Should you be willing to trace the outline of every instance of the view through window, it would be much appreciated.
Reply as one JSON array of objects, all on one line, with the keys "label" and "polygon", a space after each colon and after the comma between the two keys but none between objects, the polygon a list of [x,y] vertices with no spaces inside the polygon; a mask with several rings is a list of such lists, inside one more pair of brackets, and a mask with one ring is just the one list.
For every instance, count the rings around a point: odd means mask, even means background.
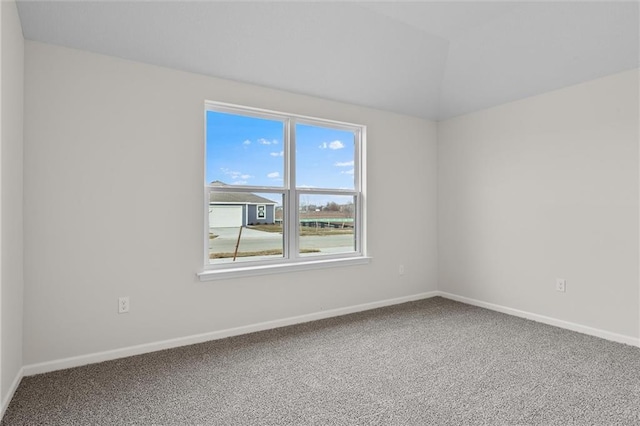
[{"label": "view through window", "polygon": [[206,264],[210,266],[247,265],[278,262],[294,262],[310,258],[334,258],[362,256],[362,154],[364,130],[362,126],[208,102],[206,106],[206,152],[205,167],[207,216],[206,221]]}]

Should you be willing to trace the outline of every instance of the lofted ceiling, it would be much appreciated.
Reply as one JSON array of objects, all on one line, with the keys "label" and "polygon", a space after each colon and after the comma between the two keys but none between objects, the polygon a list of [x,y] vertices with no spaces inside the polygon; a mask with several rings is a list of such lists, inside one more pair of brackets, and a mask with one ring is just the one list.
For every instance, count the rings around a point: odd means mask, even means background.
[{"label": "lofted ceiling", "polygon": [[109,1],[44,1],[18,0],[18,8],[25,38],[176,69],[256,84],[298,93],[432,119],[441,120],[622,71],[639,67],[639,2],[352,2],[348,1],[332,2]]}]

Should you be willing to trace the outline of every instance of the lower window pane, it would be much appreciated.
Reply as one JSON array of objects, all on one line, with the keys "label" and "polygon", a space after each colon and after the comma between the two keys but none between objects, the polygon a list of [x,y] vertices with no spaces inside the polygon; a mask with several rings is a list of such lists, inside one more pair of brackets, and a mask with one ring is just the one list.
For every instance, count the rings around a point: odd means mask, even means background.
[{"label": "lower window pane", "polygon": [[219,192],[211,192],[209,208],[209,263],[215,264],[274,259],[282,259],[284,246],[282,215],[283,195],[279,193]]},{"label": "lower window pane", "polygon": [[342,253],[352,253],[356,250],[355,229],[355,197],[340,195],[325,195],[313,194],[311,195],[301,195],[299,203],[299,244],[300,256],[309,256]]}]

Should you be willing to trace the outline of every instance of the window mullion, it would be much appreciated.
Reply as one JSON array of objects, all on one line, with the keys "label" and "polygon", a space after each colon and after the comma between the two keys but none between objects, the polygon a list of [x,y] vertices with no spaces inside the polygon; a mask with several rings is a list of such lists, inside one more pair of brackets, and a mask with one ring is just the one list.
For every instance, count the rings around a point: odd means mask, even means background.
[{"label": "window mullion", "polygon": [[298,213],[299,197],[296,188],[296,154],[295,120],[289,119],[287,122],[287,158],[286,171],[288,179],[288,191],[289,197],[288,212],[286,245],[288,246],[288,259],[294,259],[298,257],[298,228],[297,224],[298,220]]}]

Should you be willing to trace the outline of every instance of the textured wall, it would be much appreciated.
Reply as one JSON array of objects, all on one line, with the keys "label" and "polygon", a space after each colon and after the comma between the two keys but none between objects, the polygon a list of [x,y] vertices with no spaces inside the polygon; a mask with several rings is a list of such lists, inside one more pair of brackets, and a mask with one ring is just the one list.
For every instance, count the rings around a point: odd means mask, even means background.
[{"label": "textured wall", "polygon": [[5,404],[15,380],[22,366],[23,306],[23,106],[24,40],[15,2],[3,0],[0,4],[1,12],[1,69],[0,73],[1,111],[0,126],[1,130],[0,159],[0,205],[1,209],[0,236],[0,294],[1,330],[0,401]]},{"label": "textured wall", "polygon": [[[436,290],[436,124],[425,120],[151,66],[33,42],[26,42],[25,83],[25,365],[213,331]],[[215,100],[368,125],[368,242],[372,263],[365,265],[201,283],[195,278],[202,261],[204,100]],[[117,296],[131,297],[131,312],[125,316],[116,314]],[[168,204],[166,210],[151,212],[158,199]],[[404,264],[407,272],[400,278],[397,265]],[[414,211],[421,211],[420,220],[415,221]]]},{"label": "textured wall", "polygon": [[[638,71],[634,70],[438,123],[439,290],[635,338],[639,337],[638,232],[639,122]],[[555,292],[555,278],[567,279],[567,293]]]}]

